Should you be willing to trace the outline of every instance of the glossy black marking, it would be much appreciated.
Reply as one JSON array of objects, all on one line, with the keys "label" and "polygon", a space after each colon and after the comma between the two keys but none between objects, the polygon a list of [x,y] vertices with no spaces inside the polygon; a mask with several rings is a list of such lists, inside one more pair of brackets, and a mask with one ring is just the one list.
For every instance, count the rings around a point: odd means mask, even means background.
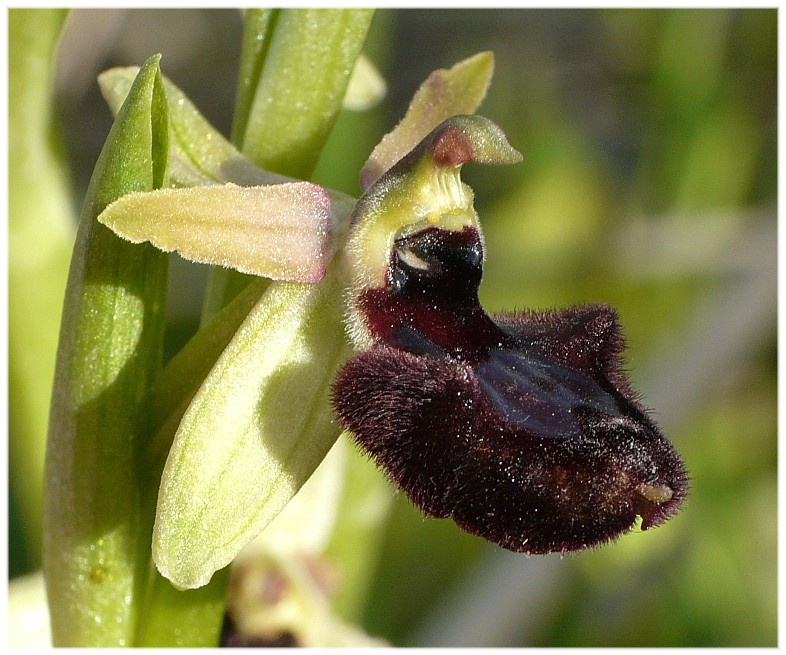
[{"label": "glossy black marking", "polygon": [[[453,232],[434,228],[430,228],[415,234],[398,238],[394,243],[389,271],[390,288],[393,292],[410,295],[423,292],[456,294],[463,297],[468,294],[476,293],[482,276],[483,251],[479,236],[474,229],[468,228],[460,232]],[[425,268],[419,268],[408,263],[404,253],[409,253],[425,264]]]},{"label": "glossy black marking", "polygon": [[613,539],[631,528],[639,514],[644,529],[658,525],[676,513],[688,493],[688,478],[679,456],[638,402],[619,363],[623,342],[616,313],[606,306],[574,307],[559,311],[520,312],[493,319],[480,307],[477,294],[482,275],[483,249],[479,235],[472,227],[456,232],[431,228],[395,240],[385,288],[363,290],[354,302],[375,345],[346,363],[333,385],[333,400],[338,416],[358,442],[425,513],[437,517],[452,517],[460,527],[513,551],[539,553],[577,551]]}]

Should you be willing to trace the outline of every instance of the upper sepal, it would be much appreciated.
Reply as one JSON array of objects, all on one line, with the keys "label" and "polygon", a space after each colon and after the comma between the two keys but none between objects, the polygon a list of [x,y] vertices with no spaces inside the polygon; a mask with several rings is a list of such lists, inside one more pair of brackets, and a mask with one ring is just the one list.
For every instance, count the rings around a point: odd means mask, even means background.
[{"label": "upper sepal", "polygon": [[415,94],[403,119],[375,148],[361,172],[361,187],[364,192],[398,161],[409,152],[428,134],[443,121],[455,115],[473,113],[483,100],[493,75],[494,63],[493,53],[487,51],[479,53],[456,64],[450,69],[440,69],[431,73]]}]

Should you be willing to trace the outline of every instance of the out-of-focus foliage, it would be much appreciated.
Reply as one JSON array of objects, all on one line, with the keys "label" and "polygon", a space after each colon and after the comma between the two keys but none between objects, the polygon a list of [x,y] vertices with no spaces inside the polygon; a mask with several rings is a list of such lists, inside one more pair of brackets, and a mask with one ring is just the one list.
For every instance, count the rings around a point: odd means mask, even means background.
[{"label": "out-of-focus foliage", "polygon": [[[369,603],[363,621],[369,632],[401,645],[554,646],[772,646],[776,644],[776,301],[775,297],[777,10],[487,10],[378,10],[365,51],[385,75],[390,90],[384,103],[367,113],[342,112],[317,168],[316,181],[357,195],[359,170],[376,142],[400,119],[414,90],[429,72],[483,50],[495,51],[496,73],[481,112],[499,124],[525,159],[519,166],[489,169],[466,167],[463,175],[474,190],[489,253],[480,297],[489,310],[603,301],[618,307],[629,343],[627,358],[637,388],[687,462],[694,488],[683,513],[655,531],[633,533],[597,551],[566,557],[526,557],[500,551],[459,531],[450,521],[425,520],[398,495],[391,520],[379,528],[383,539],[377,568],[367,557]],[[242,27],[235,11],[76,11],[63,45],[60,110],[78,199],[111,120],[94,82],[95,74],[111,66],[141,63],[150,53],[163,51],[162,68],[226,135],[229,131]],[[173,259],[168,342],[174,350],[196,329],[204,269]],[[11,552],[11,570],[21,572],[19,552]],[[99,35],[86,40],[80,27]]]}]

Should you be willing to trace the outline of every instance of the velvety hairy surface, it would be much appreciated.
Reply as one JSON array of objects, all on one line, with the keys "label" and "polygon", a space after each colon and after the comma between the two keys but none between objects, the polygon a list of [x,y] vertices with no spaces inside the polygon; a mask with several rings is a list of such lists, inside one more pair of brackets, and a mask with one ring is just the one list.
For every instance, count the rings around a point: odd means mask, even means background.
[{"label": "velvety hairy surface", "polygon": [[479,305],[477,293],[482,274],[483,250],[479,234],[469,226],[457,233],[433,227],[395,240],[386,286],[362,291],[355,300],[376,345],[352,359],[337,376],[332,393],[336,412],[358,443],[419,508],[433,517],[451,517],[462,528],[511,550],[534,553],[575,551],[605,542],[630,529],[639,515],[644,529],[660,524],[676,512],[688,492],[688,478],[679,456],[638,402],[622,370],[619,359],[624,346],[616,312],[602,305],[539,312],[529,311],[490,318]]}]

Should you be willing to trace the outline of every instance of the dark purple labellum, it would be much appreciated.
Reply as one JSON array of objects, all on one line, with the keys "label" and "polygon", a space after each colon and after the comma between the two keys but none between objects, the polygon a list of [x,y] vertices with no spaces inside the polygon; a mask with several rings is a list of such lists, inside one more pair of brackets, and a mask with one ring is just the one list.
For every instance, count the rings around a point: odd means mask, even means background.
[{"label": "dark purple labellum", "polygon": [[526,312],[491,318],[481,309],[477,294],[483,267],[483,247],[477,231],[467,226],[460,232],[432,228],[395,240],[385,287],[361,291],[355,303],[376,345],[350,360],[333,383],[336,413],[357,441],[425,513],[437,517],[452,517],[460,527],[511,550],[532,553],[567,552],[601,544],[630,529],[639,515],[644,529],[659,525],[675,513],[688,492],[688,478],[679,456],[635,398],[619,365],[623,342],[615,311],[600,305],[545,312]]}]

